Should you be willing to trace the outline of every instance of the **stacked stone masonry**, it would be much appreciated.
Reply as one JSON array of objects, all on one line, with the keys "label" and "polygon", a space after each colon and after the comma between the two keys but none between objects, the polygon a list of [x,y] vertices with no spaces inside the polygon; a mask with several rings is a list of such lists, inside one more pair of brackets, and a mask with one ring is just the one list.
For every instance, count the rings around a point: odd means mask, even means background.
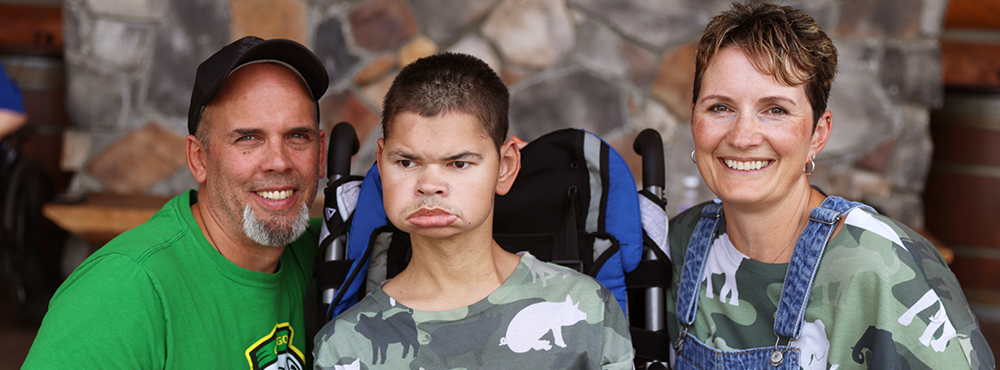
[{"label": "stacked stone masonry", "polygon": [[[244,35],[291,38],[308,46],[323,60],[332,82],[321,104],[321,121],[325,129],[342,120],[353,123],[363,145],[354,162],[353,172],[362,173],[373,163],[382,98],[397,71],[408,62],[441,51],[465,52],[483,59],[500,74],[512,92],[511,133],[527,141],[564,126],[588,129],[603,137],[626,158],[639,182],[639,160],[630,142],[641,129],[654,128],[663,136],[666,158],[668,211],[673,215],[685,190],[680,179],[698,174],[687,155],[693,148],[689,127],[694,44],[711,17],[728,7],[728,1],[562,0],[288,0],[170,1],[65,0],[64,11],[69,110],[73,126],[65,138],[74,150],[64,155],[63,168],[76,171],[71,190],[172,195],[197,185],[183,164],[186,110],[197,64],[220,47]],[[923,226],[921,196],[931,155],[928,127],[929,110],[942,104],[939,34],[946,0],[803,0],[782,2],[809,12],[834,39],[840,51],[840,66],[829,107],[834,117],[833,139],[817,159],[818,169],[810,180],[827,192],[865,201],[915,227]],[[711,199],[711,191],[699,184],[697,200]]]}]

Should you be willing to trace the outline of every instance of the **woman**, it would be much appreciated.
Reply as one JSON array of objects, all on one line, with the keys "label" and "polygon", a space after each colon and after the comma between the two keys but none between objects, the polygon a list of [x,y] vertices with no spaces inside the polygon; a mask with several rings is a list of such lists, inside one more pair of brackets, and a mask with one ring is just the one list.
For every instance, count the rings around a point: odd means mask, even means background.
[{"label": "woman", "polygon": [[890,368],[995,368],[993,357],[955,278],[933,246],[915,232],[861,204],[824,194],[808,184],[808,175],[816,168],[813,160],[830,138],[833,114],[825,109],[837,62],[836,48],[811,17],[791,8],[765,4],[737,4],[711,21],[698,45],[691,125],[695,146],[692,156],[705,182],[719,199],[692,208],[671,220],[670,235],[674,287],[668,297],[668,328],[674,344],[672,350],[676,369],[743,368],[815,369]]}]

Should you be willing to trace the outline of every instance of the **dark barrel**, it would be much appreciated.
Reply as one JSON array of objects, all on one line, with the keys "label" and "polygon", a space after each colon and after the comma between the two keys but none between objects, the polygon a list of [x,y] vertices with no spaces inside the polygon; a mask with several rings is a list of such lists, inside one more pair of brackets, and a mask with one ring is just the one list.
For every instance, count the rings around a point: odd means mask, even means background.
[{"label": "dark barrel", "polygon": [[1000,195],[1000,92],[973,92],[948,90],[942,108],[932,112],[930,129],[934,147],[933,161],[924,194],[926,228],[955,251],[955,259],[951,266],[970,299],[978,297],[1000,297]]}]

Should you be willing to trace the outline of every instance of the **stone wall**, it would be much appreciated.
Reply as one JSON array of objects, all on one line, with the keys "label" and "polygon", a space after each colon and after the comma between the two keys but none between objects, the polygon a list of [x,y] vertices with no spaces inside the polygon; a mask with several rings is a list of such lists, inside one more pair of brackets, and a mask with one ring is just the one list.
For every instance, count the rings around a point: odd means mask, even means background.
[{"label": "stone wall", "polygon": [[[442,50],[476,54],[498,71],[512,91],[511,133],[527,141],[564,126],[583,128],[599,134],[625,156],[638,180],[639,161],[630,144],[640,130],[655,127],[663,136],[667,162],[669,211],[673,215],[682,204],[712,198],[688,156],[693,147],[689,127],[693,58],[692,47],[710,18],[728,7],[728,1],[559,0],[65,0],[64,9],[69,112],[74,128],[65,135],[64,169],[75,171],[72,190],[171,195],[196,186],[183,161],[186,109],[197,64],[220,47],[244,35],[290,38],[311,47],[325,64],[331,78],[330,89],[322,101],[322,123],[326,127],[342,120],[354,123],[363,144],[353,169],[360,174],[373,162],[381,98],[401,65]],[[922,192],[932,149],[928,131],[928,111],[942,102],[938,37],[946,0],[816,0],[783,2],[809,12],[834,39],[840,51],[840,70],[829,107],[834,112],[833,139],[817,159],[818,169],[810,179],[829,193],[867,202],[913,226],[922,226]]]}]

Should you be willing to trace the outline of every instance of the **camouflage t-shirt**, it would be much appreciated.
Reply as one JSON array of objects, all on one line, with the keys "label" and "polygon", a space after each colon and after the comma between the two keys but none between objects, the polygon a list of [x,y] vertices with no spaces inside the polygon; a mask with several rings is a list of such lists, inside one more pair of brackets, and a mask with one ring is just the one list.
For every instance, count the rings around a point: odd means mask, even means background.
[{"label": "camouflage t-shirt", "polygon": [[[843,227],[827,244],[814,280],[805,313],[802,335],[790,345],[801,349],[800,367],[804,369],[887,369],[891,368],[934,369],[994,369],[994,359],[956,279],[932,244],[907,227],[889,218],[861,209],[855,209],[848,214]],[[775,314],[788,264],[770,264],[751,259],[734,248],[727,235],[723,216],[706,262],[694,325],[687,332],[706,344],[727,351],[774,346],[777,339],[774,329]],[[679,323],[676,314],[678,286],[687,245],[700,218],[703,203],[671,219],[669,243],[673,270],[673,288],[667,294],[668,328],[672,340],[679,336]]]},{"label": "camouflage t-shirt", "polygon": [[556,265],[542,262],[524,252],[515,271],[498,289],[482,300],[464,308],[433,312],[413,310],[396,302],[381,289],[377,289],[322,328],[316,337],[315,369],[530,369],[632,369],[633,350],[626,320],[613,294],[590,277]]}]

